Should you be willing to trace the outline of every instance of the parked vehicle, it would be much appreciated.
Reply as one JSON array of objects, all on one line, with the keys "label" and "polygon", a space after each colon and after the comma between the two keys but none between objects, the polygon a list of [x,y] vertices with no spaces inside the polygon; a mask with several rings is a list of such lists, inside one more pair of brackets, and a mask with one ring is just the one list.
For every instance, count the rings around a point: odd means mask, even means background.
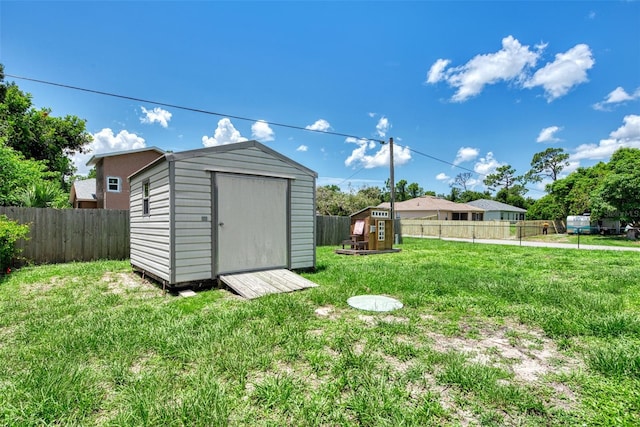
[{"label": "parked vehicle", "polygon": [[586,215],[567,216],[567,234],[620,234],[621,230],[620,221],[612,218],[604,218],[596,221],[592,221],[590,216]]},{"label": "parked vehicle", "polygon": [[568,216],[566,224],[567,224],[567,234],[593,234],[598,233],[597,225],[592,225],[590,216],[580,215],[574,216]]}]

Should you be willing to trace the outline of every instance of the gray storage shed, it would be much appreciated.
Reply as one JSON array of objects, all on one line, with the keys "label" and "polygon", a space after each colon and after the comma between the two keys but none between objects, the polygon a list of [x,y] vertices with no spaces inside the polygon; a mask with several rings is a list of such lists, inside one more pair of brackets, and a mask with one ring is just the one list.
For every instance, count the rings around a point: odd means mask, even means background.
[{"label": "gray storage shed", "polygon": [[172,287],[210,281],[227,274],[278,269],[309,269],[315,267],[315,191],[316,173],[255,140],[164,155],[130,176],[130,225],[131,263],[134,268]]}]

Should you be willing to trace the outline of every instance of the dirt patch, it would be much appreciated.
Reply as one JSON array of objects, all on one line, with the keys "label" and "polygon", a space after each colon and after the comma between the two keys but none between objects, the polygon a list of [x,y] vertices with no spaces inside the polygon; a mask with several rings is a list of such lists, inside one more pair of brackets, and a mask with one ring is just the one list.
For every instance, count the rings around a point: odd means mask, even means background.
[{"label": "dirt patch", "polygon": [[126,294],[135,293],[144,298],[148,298],[162,295],[162,290],[152,283],[148,282],[132,272],[120,272],[118,273],[108,272],[103,275],[101,280],[106,283],[109,291],[115,294]]},{"label": "dirt patch", "polygon": [[554,342],[544,336],[543,332],[539,330],[527,329],[520,325],[510,325],[493,329],[489,328],[481,330],[477,339],[462,337],[453,337],[427,331],[427,335],[433,340],[432,349],[441,352],[453,351],[465,353],[471,362],[493,366],[512,372],[516,380],[523,382],[533,382],[550,373],[567,373],[581,366],[581,362],[575,359],[571,359],[561,354],[557,349]]},{"label": "dirt patch", "polygon": [[20,286],[20,293],[25,296],[38,293],[45,293],[58,286],[64,284],[64,281],[61,277],[55,276],[50,278],[49,282],[38,282],[26,285]]}]

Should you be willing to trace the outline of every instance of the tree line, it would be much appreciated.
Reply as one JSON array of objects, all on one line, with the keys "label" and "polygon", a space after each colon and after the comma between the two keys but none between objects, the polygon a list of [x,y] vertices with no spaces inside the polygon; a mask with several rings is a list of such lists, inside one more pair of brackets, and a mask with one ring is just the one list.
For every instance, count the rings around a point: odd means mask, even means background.
[{"label": "tree line", "polygon": [[[593,219],[610,218],[619,219],[626,223],[638,224],[640,220],[640,149],[630,148],[621,148],[614,153],[609,162],[601,162],[589,168],[581,167],[561,179],[561,173],[569,164],[569,155],[561,148],[548,148],[541,152],[534,154],[528,171],[520,176],[510,164],[499,166],[493,173],[486,176],[482,181],[486,189],[481,192],[473,189],[479,182],[471,172],[462,172],[452,179],[449,194],[437,194],[433,191],[426,191],[417,183],[408,184],[406,180],[399,180],[395,187],[395,201],[402,201],[426,195],[435,196],[455,202],[464,203],[480,199],[486,199],[498,201],[527,210],[527,219],[563,220],[569,215],[590,214]],[[356,190],[342,191],[335,185],[319,186],[316,195],[318,213],[326,215],[349,215],[366,207],[390,201],[389,180],[383,188],[366,186]],[[545,180],[551,181],[545,187],[546,194],[538,200],[525,196],[528,191],[527,185],[541,182]]]}]

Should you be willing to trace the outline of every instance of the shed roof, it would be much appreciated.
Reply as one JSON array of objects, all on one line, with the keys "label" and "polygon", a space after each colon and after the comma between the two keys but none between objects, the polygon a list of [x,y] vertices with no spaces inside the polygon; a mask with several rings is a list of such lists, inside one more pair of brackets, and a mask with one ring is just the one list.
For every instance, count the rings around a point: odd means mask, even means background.
[{"label": "shed roof", "polygon": [[165,151],[157,147],[154,146],[150,147],[146,147],[138,149],[106,153],[102,153],[93,155],[90,160],[85,164],[88,166],[95,165],[103,158],[130,154],[148,151],[155,151],[161,154],[165,154]]},{"label": "shed roof", "polygon": [[131,179],[140,173],[147,169],[165,161],[172,162],[202,156],[213,153],[220,153],[249,148],[256,148],[290,165],[317,179],[317,173],[270,148],[254,140],[240,142],[191,150],[174,153],[167,153],[130,175],[128,179]]},{"label": "shed roof", "polygon": [[96,192],[96,179],[90,178],[91,179],[78,180],[74,181],[70,194],[69,201],[73,202],[75,194],[75,200],[82,201],[97,201]]},{"label": "shed roof", "polygon": [[486,211],[493,211],[512,212],[525,213],[527,209],[524,209],[507,204],[498,201],[483,199],[479,199],[474,201],[469,202],[466,204],[480,208]]},{"label": "shed roof", "polygon": [[[437,211],[470,212],[482,212],[483,209],[465,204],[452,202],[448,200],[439,198],[432,196],[423,196],[400,202],[395,202],[394,207],[395,211]],[[379,207],[390,208],[390,202],[385,202],[378,205]]]}]

